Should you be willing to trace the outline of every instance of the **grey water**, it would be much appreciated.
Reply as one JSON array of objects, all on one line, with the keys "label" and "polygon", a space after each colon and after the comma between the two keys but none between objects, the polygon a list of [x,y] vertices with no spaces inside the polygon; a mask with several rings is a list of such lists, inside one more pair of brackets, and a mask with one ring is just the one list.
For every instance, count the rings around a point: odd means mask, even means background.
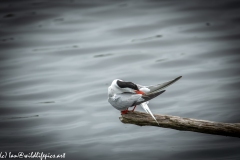
[{"label": "grey water", "polygon": [[[153,113],[163,114],[228,123],[240,123],[240,11],[240,2],[232,0],[214,0],[210,1],[190,0],[181,1],[173,0],[124,0],[120,1],[110,0],[93,1],[73,0],[50,1],[44,0],[15,0],[7,1],[1,0],[0,6],[0,152],[24,153],[39,152],[54,154],[66,153],[66,159],[101,159],[108,160],[113,159],[136,160],[183,159],[187,160],[198,159],[240,159],[240,139],[236,138],[147,126],[142,127],[129,124],[124,124],[119,121],[120,112],[113,108],[107,101],[107,88],[113,80],[117,78],[143,85],[157,84],[183,76],[178,82],[167,88],[165,93],[152,100],[149,105]],[[140,107],[135,110],[144,112]]]}]

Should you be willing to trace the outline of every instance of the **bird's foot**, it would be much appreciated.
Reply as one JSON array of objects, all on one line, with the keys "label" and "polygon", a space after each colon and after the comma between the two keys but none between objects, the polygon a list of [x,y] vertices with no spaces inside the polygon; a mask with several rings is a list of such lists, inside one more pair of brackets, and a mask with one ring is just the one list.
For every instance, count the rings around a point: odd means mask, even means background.
[{"label": "bird's foot", "polygon": [[136,105],[135,105],[132,111],[133,113],[136,107]]},{"label": "bird's foot", "polygon": [[126,114],[127,114],[128,110],[128,109],[121,111],[121,115]]}]

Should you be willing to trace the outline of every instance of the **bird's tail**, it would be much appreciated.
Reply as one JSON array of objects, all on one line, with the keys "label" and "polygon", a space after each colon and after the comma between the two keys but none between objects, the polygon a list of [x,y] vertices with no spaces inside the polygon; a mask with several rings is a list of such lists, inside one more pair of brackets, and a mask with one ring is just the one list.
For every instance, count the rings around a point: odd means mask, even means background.
[{"label": "bird's tail", "polygon": [[157,123],[159,125],[158,121],[156,119],[149,108],[146,102],[142,103],[140,105],[146,112],[152,116],[152,117]]}]

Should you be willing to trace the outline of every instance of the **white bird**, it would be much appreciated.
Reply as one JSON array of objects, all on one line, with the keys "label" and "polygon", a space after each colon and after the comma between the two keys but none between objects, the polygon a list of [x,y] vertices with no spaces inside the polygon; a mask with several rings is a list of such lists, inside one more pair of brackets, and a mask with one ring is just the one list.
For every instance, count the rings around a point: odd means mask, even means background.
[{"label": "white bird", "polygon": [[113,80],[112,84],[108,87],[108,102],[115,108],[121,111],[121,114],[125,114],[128,112],[128,108],[134,106],[133,110],[131,111],[135,111],[136,105],[140,105],[147,113],[151,115],[154,120],[158,123],[156,119],[149,108],[147,104],[149,100],[150,100],[165,92],[163,89],[172,84],[181,78],[183,76],[180,76],[172,80],[161,84],[146,86],[135,84],[131,82],[126,82],[122,80],[118,79]]}]

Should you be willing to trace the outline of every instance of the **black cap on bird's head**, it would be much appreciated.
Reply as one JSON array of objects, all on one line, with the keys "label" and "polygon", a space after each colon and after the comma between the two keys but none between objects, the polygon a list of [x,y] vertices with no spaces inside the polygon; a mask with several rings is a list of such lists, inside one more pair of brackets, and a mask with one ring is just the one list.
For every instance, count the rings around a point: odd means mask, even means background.
[{"label": "black cap on bird's head", "polygon": [[135,90],[139,90],[136,84],[135,84],[131,82],[126,82],[118,80],[117,83],[117,85],[121,88],[130,88]]}]

